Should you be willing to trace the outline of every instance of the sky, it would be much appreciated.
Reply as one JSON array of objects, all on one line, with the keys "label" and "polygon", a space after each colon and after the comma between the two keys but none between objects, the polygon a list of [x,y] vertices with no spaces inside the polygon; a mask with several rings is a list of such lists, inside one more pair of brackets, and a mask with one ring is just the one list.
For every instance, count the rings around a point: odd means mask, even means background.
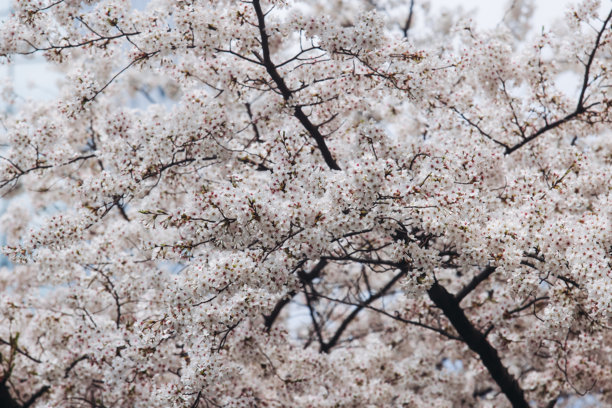
[{"label": "sky", "polygon": [[[485,28],[492,28],[502,19],[510,2],[509,0],[431,0],[432,6],[437,7],[445,7],[462,6],[465,10],[469,10],[473,9],[477,10],[474,20],[477,21],[478,26]],[[536,7],[532,21],[534,27],[547,26],[563,15],[569,5],[578,1],[560,0],[533,0],[535,7]]]}]

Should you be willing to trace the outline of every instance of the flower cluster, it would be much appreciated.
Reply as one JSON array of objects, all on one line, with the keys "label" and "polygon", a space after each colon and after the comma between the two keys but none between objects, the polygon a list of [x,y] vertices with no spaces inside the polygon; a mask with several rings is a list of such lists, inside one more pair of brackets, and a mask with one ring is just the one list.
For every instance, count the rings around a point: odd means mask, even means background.
[{"label": "flower cluster", "polygon": [[[612,163],[609,43],[612,39],[612,14],[592,0],[570,9],[564,27],[528,35],[529,2],[520,2],[496,29],[483,32],[457,12],[435,17],[425,3],[389,0],[361,1],[153,1],[137,10],[129,0],[20,0],[0,29],[0,55],[4,64],[19,54],[41,54],[63,77],[54,103],[26,102],[4,120],[0,153],[0,192],[8,204],[0,222],[9,264],[0,268],[0,406],[206,407],[527,406],[534,401],[543,406],[588,393],[606,404],[612,403],[612,216]],[[576,93],[567,95],[557,79],[567,73],[579,77]],[[1,97],[16,99],[9,88]]]}]

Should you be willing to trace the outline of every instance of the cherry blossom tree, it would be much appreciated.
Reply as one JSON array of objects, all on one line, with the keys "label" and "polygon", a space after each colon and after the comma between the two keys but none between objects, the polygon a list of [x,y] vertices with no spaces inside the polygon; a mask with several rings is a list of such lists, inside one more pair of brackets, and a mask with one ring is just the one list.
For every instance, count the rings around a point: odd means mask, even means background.
[{"label": "cherry blossom tree", "polygon": [[[153,0],[136,9],[129,0],[15,0],[13,13],[0,27],[0,54],[4,64],[21,55],[40,55],[63,76],[55,102],[22,102],[17,112],[4,118],[0,167],[0,192],[9,205],[0,222],[11,266],[0,269],[0,406],[8,407],[554,407],[586,394],[612,405],[612,173],[612,16],[610,4],[587,0],[568,9],[562,24],[530,34],[531,2],[517,0],[496,29],[482,31],[461,12],[436,15],[424,1],[366,0]],[[1,93],[7,101],[14,95],[8,86]]]}]

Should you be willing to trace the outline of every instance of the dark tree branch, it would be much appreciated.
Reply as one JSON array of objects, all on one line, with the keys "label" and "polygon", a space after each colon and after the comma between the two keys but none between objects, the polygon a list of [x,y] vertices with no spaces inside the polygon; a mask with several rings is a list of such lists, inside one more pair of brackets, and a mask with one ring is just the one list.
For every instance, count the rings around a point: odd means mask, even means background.
[{"label": "dark tree branch", "polygon": [[7,408],[21,408],[19,404],[14,400],[9,391],[6,383],[7,383],[8,378],[4,378],[0,383],[0,406]]},{"label": "dark tree branch", "polygon": [[525,398],[524,393],[516,379],[511,375],[503,364],[497,350],[491,346],[484,335],[479,331],[475,327],[468,319],[456,298],[436,281],[427,292],[430,298],[437,307],[439,307],[452,324],[468,347],[478,355],[494,380],[511,403],[514,408],[528,408],[529,406]]},{"label": "dark tree branch", "polygon": [[8,388],[7,383],[8,378],[4,378],[0,383],[0,407],[5,408],[28,408],[32,406],[36,401],[38,399],[47,392],[49,391],[50,387],[46,385],[41,387],[40,389],[30,396],[28,400],[22,404],[18,403],[13,397],[10,393]]},{"label": "dark tree branch", "polygon": [[[157,168],[153,168],[147,171],[142,177],[143,180],[159,175],[165,170],[175,166],[182,166],[189,165],[197,160],[194,158],[188,158],[177,161],[173,161],[167,164],[163,164]],[[212,160],[216,159],[216,156],[212,156],[204,159],[205,160]]]},{"label": "dark tree branch", "polygon": [[313,325],[314,330],[317,336],[321,349],[324,347],[325,343],[322,335],[321,328],[316,318],[315,313],[315,307],[313,304],[312,296],[308,291],[307,286],[310,286],[314,294],[314,290],[310,284],[305,284],[304,282],[303,287],[303,291],[305,295],[310,315]]},{"label": "dark tree branch", "polygon": [[[455,107],[453,106],[448,107],[456,113],[466,122],[471,126],[477,130],[480,134],[493,142],[503,147],[507,150],[510,149],[508,145],[496,139],[491,135],[483,130],[478,124],[474,122],[466,116]],[[444,101],[440,101],[443,105],[448,106]]]},{"label": "dark tree branch", "polygon": [[310,272],[307,273],[302,270],[299,271],[298,274],[299,277],[302,282],[311,282],[315,279],[319,277],[322,271],[329,262],[325,259],[321,259]]},{"label": "dark tree branch", "polygon": [[269,315],[264,315],[264,323],[265,329],[268,333],[270,331],[274,323],[280,314],[283,309],[292,299],[298,292],[292,291],[287,294],[288,295],[276,303],[274,308]]},{"label": "dark tree branch", "polygon": [[32,406],[36,401],[39,398],[47,392],[50,388],[49,386],[43,386],[30,397],[22,406],[22,408],[28,408]]},{"label": "dark tree branch", "polygon": [[39,13],[39,12],[48,10],[64,2],[66,0],[59,0],[57,1],[52,3],[45,7],[40,8],[33,11],[32,14],[34,14]]},{"label": "dark tree branch", "polygon": [[469,294],[481,283],[487,279],[493,274],[497,267],[488,266],[477,275],[464,287],[455,295],[455,299],[458,304]]},{"label": "dark tree branch", "polygon": [[77,366],[76,365],[82,361],[87,360],[90,358],[88,355],[83,355],[75,360],[67,367],[65,371],[64,378],[68,378],[69,375],[72,370],[73,369]]},{"label": "dark tree branch", "polygon": [[[542,301],[549,300],[549,296],[545,296],[541,297],[537,297],[523,305],[514,309],[505,312],[505,314],[509,315],[520,312],[524,310],[525,310],[538,302]],[[534,309],[535,311],[535,307],[534,305]]]},{"label": "dark tree branch", "polygon": [[199,404],[202,394],[202,390],[200,390],[197,395],[193,403],[190,407],[191,408],[196,408]]},{"label": "dark tree branch", "polygon": [[21,354],[32,361],[36,363],[42,363],[42,361],[30,355],[27,351],[20,348],[15,344],[12,342],[8,342],[0,337],[0,344],[6,345],[12,347],[17,353]]},{"label": "dark tree branch", "polygon": [[601,28],[598,32],[594,45],[590,53],[585,67],[581,89],[577,104],[575,110],[566,116],[539,129],[533,134],[511,147],[507,147],[504,154],[510,154],[519,149],[526,144],[548,131],[558,127],[563,124],[574,119],[584,113],[590,108],[599,104],[599,101],[586,106],[585,105],[586,100],[585,95],[589,84],[590,72],[593,61],[601,42],[601,38],[608,24],[612,18],[612,9],[604,21]]},{"label": "dark tree branch", "polygon": [[6,385],[8,378],[7,376],[0,381],[0,406],[8,408],[20,408],[20,405],[13,398]]},{"label": "dark tree branch", "polygon": [[94,94],[90,97],[83,97],[81,102],[82,106],[90,102],[94,101],[96,97],[100,94],[112,83],[122,74],[134,65],[155,55],[161,51],[155,51],[150,53],[144,53],[133,60],[125,66],[114,75],[99,89],[95,90]]},{"label": "dark tree branch", "polygon": [[414,4],[414,0],[410,0],[410,4],[409,13],[406,21],[402,29],[403,36],[406,38],[408,37],[408,32],[411,27],[413,15]]},{"label": "dark tree branch", "polygon": [[560,126],[565,123],[570,121],[574,119],[583,113],[587,111],[587,109],[598,104],[599,103],[595,103],[584,107],[586,106],[581,106],[573,112],[562,118],[550,123],[536,131],[535,133],[527,137],[520,142],[511,147],[507,146],[505,152],[506,155],[510,154],[519,149],[528,143],[545,133]]},{"label": "dark tree branch", "polygon": [[30,51],[25,52],[17,53],[23,55],[28,55],[33,54],[38,52],[51,51],[55,51],[60,52],[67,49],[84,47],[95,44],[99,42],[103,42],[104,46],[111,41],[123,38],[129,39],[132,36],[136,36],[140,34],[140,32],[135,32],[127,33],[121,32],[120,34],[109,36],[103,36],[96,34],[98,37],[93,39],[84,41],[77,43],[70,43],[63,45],[55,45],[51,44],[47,47],[39,47],[27,40],[23,40],[33,49]]},{"label": "dark tree branch", "polygon": [[394,314],[388,312],[382,309],[366,304],[362,302],[358,303],[350,302],[345,300],[333,298],[317,293],[316,296],[327,300],[351,306],[363,306],[367,309],[379,313],[392,319],[406,324],[412,325],[430,330],[435,332],[449,339],[458,341],[462,341],[462,339],[450,333],[443,329],[436,327],[417,321],[405,319],[400,316],[398,312]]},{"label": "dark tree branch", "polygon": [[[266,331],[269,332],[282,310],[298,292],[292,291],[284,298],[277,302],[277,303],[272,311],[269,315],[264,315],[264,323]],[[328,260],[322,259],[315,265],[311,271],[307,273],[302,270],[298,271],[298,276],[303,284],[308,284],[320,276],[320,274],[327,264]]]},{"label": "dark tree branch", "polygon": [[260,133],[258,129],[257,125],[254,120],[251,108],[251,104],[247,102],[245,105],[251,124],[254,134],[254,138],[248,143],[246,147],[248,148],[252,141],[259,142],[261,141]]},{"label": "dark tree branch", "polygon": [[[265,15],[263,11],[259,0],[253,0],[252,4],[254,6],[258,21],[258,26],[261,39],[262,57],[258,53],[254,53],[264,66],[267,72],[274,82],[286,102],[292,98],[292,92],[287,86],[284,80],[277,71],[277,67],[271,59],[269,44],[268,39],[269,37],[266,31],[265,20]],[[326,163],[330,169],[337,170],[341,170],[333,157],[326,144],[323,136],[320,132],[317,126],[312,123],[299,105],[294,108],[294,115],[315,141]]]},{"label": "dark tree branch", "polygon": [[[612,9],[598,32],[594,45],[589,54],[585,67],[579,98],[574,111],[561,118],[551,122],[544,118],[545,125],[527,137],[524,132],[524,128],[519,125],[516,114],[512,108],[514,120],[520,131],[522,140],[514,145],[507,144],[497,139],[479,127],[478,123],[471,120],[455,107],[449,105],[439,98],[440,103],[455,112],[465,121],[479,132],[483,136],[500,146],[504,148],[504,154],[508,155],[516,151],[545,133],[573,120],[577,119],[582,115],[588,112],[590,108],[601,104],[603,102],[594,102],[588,105],[584,105],[587,99],[586,94],[591,76],[591,68],[596,54],[601,44],[602,36],[608,24],[612,18]],[[502,80],[503,89],[507,97],[508,95],[504,83]]]},{"label": "dark tree branch", "polygon": [[361,311],[373,302],[386,294],[400,279],[406,275],[408,269],[401,269],[399,273],[394,276],[388,283],[375,294],[371,296],[366,300],[358,305],[342,322],[330,340],[326,342],[321,343],[320,351],[327,354],[338,342],[343,333],[349,325],[357,316]]},{"label": "dark tree branch", "polygon": [[130,223],[130,220],[125,210],[125,205],[120,203],[116,205],[123,219]]},{"label": "dark tree branch", "polygon": [[576,112],[584,109],[585,95],[588,86],[590,74],[590,70],[596,53],[600,44],[601,38],[604,32],[607,25],[612,17],[612,10],[611,10],[604,22],[601,28],[598,32],[596,39],[595,44],[590,54],[585,68],[581,90],[576,108]]},{"label": "dark tree branch", "polygon": [[98,157],[94,154],[88,154],[90,155],[80,156],[76,157],[65,162],[55,166],[51,165],[44,165],[39,162],[37,158],[37,164],[33,167],[23,170],[15,163],[11,160],[0,155],[0,159],[7,161],[12,167],[16,169],[18,173],[14,175],[10,178],[0,180],[0,188],[1,188],[11,183],[16,183],[20,177],[37,170],[41,170],[48,169],[54,167],[60,167],[69,165],[75,163],[79,161],[84,161],[93,158]]}]

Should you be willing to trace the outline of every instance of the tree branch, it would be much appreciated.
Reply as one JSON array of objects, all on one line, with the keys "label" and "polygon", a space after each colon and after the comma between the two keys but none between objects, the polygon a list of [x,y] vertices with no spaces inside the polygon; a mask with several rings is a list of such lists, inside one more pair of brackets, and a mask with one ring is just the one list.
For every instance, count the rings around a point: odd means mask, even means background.
[{"label": "tree branch", "polygon": [[409,13],[405,23],[403,27],[402,26],[402,31],[404,38],[408,38],[408,32],[411,26],[413,15],[414,4],[414,0],[410,0]]},{"label": "tree branch", "polygon": [[436,327],[417,321],[405,319],[400,316],[398,312],[395,312],[395,314],[390,313],[385,310],[366,304],[362,302],[356,303],[351,302],[340,299],[333,298],[317,293],[315,295],[320,298],[339,303],[343,304],[357,307],[363,305],[367,309],[379,313],[392,319],[406,324],[412,325],[430,330],[435,332],[451,340],[462,341],[462,339],[450,333],[443,329]]},{"label": "tree branch", "polygon": [[468,284],[459,291],[454,297],[457,303],[459,303],[470,293],[481,283],[487,279],[493,274],[497,267],[488,266],[471,280]]},{"label": "tree branch", "polygon": [[22,406],[22,408],[28,408],[32,406],[36,401],[37,399],[47,392],[50,388],[50,387],[46,385],[42,387],[31,396]]},{"label": "tree branch", "polygon": [[14,400],[9,391],[6,383],[9,378],[4,378],[0,383],[0,406],[7,408],[20,408],[20,405]]},{"label": "tree branch", "polygon": [[516,379],[511,375],[503,364],[499,355],[496,349],[492,347],[485,337],[468,319],[456,298],[452,295],[442,286],[437,281],[427,292],[430,298],[438,308],[439,307],[452,324],[468,347],[478,355],[494,380],[511,403],[514,408],[528,408],[529,406],[525,398],[524,393]]},{"label": "tree branch", "polygon": [[338,342],[341,336],[348,326],[357,316],[361,311],[373,302],[386,294],[388,290],[392,288],[400,279],[406,275],[407,269],[403,268],[382,288],[375,294],[371,296],[366,300],[358,305],[342,322],[332,337],[328,342],[322,342],[320,350],[321,352],[328,353]]},{"label": "tree branch", "polygon": [[608,24],[612,18],[612,9],[604,21],[604,22],[601,28],[598,32],[595,43],[589,55],[585,68],[581,90],[575,110],[566,116],[541,128],[533,134],[511,147],[507,147],[505,151],[507,155],[512,153],[544,133],[557,127],[569,121],[586,112],[591,107],[598,105],[599,101],[586,106],[584,104],[586,91],[589,85],[590,70],[595,56],[600,44],[602,36]]},{"label": "tree branch", "polygon": [[[273,80],[285,101],[289,101],[292,96],[292,92],[287,86],[284,80],[278,72],[276,66],[271,59],[268,37],[265,24],[265,17],[259,0],[253,0],[253,4],[257,16],[259,29],[261,40],[261,45],[263,57],[256,53],[255,54],[264,66],[267,72]],[[327,147],[323,136],[319,131],[318,127],[311,122],[300,106],[294,107],[294,115],[315,141],[326,163],[330,169],[337,170],[341,170]]]},{"label": "tree branch", "polygon": [[[269,332],[279,315],[282,310],[291,300],[298,292],[293,291],[288,293],[288,296],[278,301],[274,308],[269,315],[264,315],[264,323],[266,331]],[[302,270],[301,269],[298,273],[300,280],[304,285],[310,283],[318,277],[329,261],[322,259],[315,266],[311,271],[307,273]]]}]

